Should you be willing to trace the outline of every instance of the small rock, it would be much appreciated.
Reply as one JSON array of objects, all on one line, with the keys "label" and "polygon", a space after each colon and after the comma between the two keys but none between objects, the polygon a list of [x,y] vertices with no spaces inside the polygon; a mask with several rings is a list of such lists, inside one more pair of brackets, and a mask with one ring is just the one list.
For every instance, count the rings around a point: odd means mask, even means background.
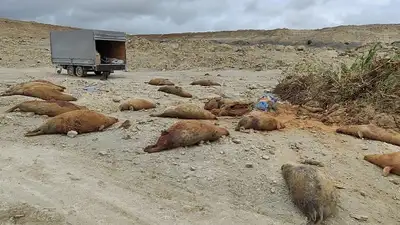
[{"label": "small rock", "polygon": [[368,150],[368,146],[364,145],[363,147],[362,145],[362,150]]},{"label": "small rock", "polygon": [[210,76],[210,74],[209,73],[205,73],[204,76]]},{"label": "small rock", "polygon": [[364,222],[368,220],[368,216],[362,215],[351,215],[351,217],[359,221],[360,221]]},{"label": "small rock", "polygon": [[366,196],[366,193],[362,191],[360,191],[360,195],[364,197]]},{"label": "small rock", "polygon": [[242,142],[238,139],[234,139],[236,138],[232,139],[232,142],[236,144],[240,144]]},{"label": "small rock", "polygon": [[220,154],[225,154],[225,152],[224,151],[220,151]]},{"label": "small rock", "polygon": [[193,167],[190,167],[191,172],[192,171],[195,171],[196,169],[196,168],[192,166]]},{"label": "small rock", "polygon": [[305,47],[303,46],[297,46],[296,49],[298,51],[304,51]]},{"label": "small rock", "polygon": [[184,152],[179,153],[182,155],[183,155],[187,154]]},{"label": "small rock", "polygon": [[254,84],[250,84],[247,88],[251,90],[257,89],[257,86]]},{"label": "small rock", "polygon": [[248,168],[253,168],[253,164],[249,163],[246,163],[245,167]]},{"label": "small rock", "polygon": [[300,148],[297,143],[290,143],[290,148],[296,151],[300,150]]},{"label": "small rock", "polygon": [[117,103],[121,101],[123,99],[121,97],[117,96],[113,98],[112,101]]},{"label": "small rock", "polygon": [[105,156],[109,154],[105,151],[100,151],[98,154],[101,156]]},{"label": "small rock", "polygon": [[275,152],[273,150],[269,150],[269,152],[271,155],[275,155]]},{"label": "small rock", "polygon": [[73,138],[77,136],[78,134],[78,132],[73,130],[67,132],[67,136]]},{"label": "small rock", "polygon": [[275,193],[275,191],[276,193],[275,188],[271,188],[270,191],[271,193]]},{"label": "small rock", "polygon": [[133,138],[128,134],[122,137],[123,140],[128,140]]},{"label": "small rock", "polygon": [[265,160],[269,160],[271,158],[269,156],[265,155],[264,154],[261,158]]}]

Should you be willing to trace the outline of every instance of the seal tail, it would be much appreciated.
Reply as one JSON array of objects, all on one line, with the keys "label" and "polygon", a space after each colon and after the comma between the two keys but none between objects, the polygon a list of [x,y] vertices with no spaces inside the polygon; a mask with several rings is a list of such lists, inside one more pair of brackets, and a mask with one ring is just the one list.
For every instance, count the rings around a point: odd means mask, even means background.
[{"label": "seal tail", "polygon": [[42,128],[37,128],[37,129],[30,131],[24,134],[26,135],[23,136],[27,137],[40,135],[45,133],[43,132]]},{"label": "seal tail", "polygon": [[9,109],[5,111],[5,113],[9,113],[14,111],[15,109],[19,108],[20,105],[19,104],[11,108],[9,108]]},{"label": "seal tail", "polygon": [[62,100],[67,101],[75,101],[78,99],[76,97],[69,95],[64,95]]}]

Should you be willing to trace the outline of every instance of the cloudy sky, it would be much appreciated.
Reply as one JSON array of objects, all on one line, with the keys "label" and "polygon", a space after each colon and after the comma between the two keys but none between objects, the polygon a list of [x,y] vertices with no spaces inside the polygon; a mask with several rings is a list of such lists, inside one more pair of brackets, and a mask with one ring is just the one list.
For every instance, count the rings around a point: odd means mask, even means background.
[{"label": "cloudy sky", "polygon": [[245,29],[301,28],[317,28],[347,24],[394,23],[400,23],[400,0],[69,0],[65,1],[57,0],[0,0],[1,4],[0,11],[0,17],[27,20],[85,28],[97,29],[116,30],[139,34],[148,33],[164,33]]}]

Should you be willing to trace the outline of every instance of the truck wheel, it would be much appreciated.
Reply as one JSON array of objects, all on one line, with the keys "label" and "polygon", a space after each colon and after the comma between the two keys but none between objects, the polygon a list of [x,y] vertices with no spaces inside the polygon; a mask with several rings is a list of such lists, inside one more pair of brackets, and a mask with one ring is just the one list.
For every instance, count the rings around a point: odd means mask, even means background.
[{"label": "truck wheel", "polygon": [[101,80],[107,80],[109,75],[110,75],[110,72],[108,71],[103,71],[102,75],[100,79]]},{"label": "truck wheel", "polygon": [[71,76],[74,76],[75,74],[75,70],[74,66],[70,65],[71,66],[67,66],[67,74]]},{"label": "truck wheel", "polygon": [[56,72],[57,74],[61,74],[62,70],[61,66],[60,68],[59,66],[57,69],[56,67]]},{"label": "truck wheel", "polygon": [[100,71],[95,71],[95,73],[94,71],[95,75],[101,75],[103,73]]},{"label": "truck wheel", "polygon": [[77,66],[75,72],[76,72],[76,76],[80,77],[84,77],[86,76],[86,72],[83,67],[79,66]]}]

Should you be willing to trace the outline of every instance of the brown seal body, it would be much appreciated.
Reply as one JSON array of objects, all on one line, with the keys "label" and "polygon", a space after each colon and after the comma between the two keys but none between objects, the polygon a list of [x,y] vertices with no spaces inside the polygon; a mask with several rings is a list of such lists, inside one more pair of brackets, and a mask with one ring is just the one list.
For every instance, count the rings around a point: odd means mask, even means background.
[{"label": "brown seal body", "polygon": [[213,124],[208,121],[190,120],[185,120],[177,122],[171,126],[168,130],[162,132],[155,145],[150,145],[144,148],[144,151],[150,153],[163,151],[180,147],[188,146],[192,146],[197,144],[203,141],[208,141],[212,142],[217,140],[223,136],[229,136],[229,132],[226,128],[219,127]]},{"label": "brown seal body", "polygon": [[148,83],[148,84],[153,85],[160,86],[169,85],[173,85],[175,84],[168,79],[162,78],[155,78],[151,79]]},{"label": "brown seal body", "polygon": [[234,101],[230,99],[227,99],[219,97],[214,97],[216,98],[212,98],[207,101],[204,106],[204,109],[209,110],[216,109],[220,109],[223,105],[231,103],[235,102]]},{"label": "brown seal body", "polygon": [[268,131],[279,130],[285,128],[285,125],[280,121],[273,117],[266,114],[262,112],[258,113],[254,113],[246,115],[243,116],[238,123],[235,129],[237,131],[239,131],[242,126],[245,129],[250,129],[262,131]]},{"label": "brown seal body", "polygon": [[168,117],[172,118],[189,119],[194,119],[213,120],[218,118],[215,115],[208,111],[195,104],[190,103],[186,103],[184,104],[180,104],[176,106],[169,107],[161,113],[157,114],[152,114],[149,116],[160,117]]},{"label": "brown seal body", "polygon": [[84,106],[80,106],[67,101],[53,100],[48,100],[44,101],[38,100],[33,100],[31,101],[26,101],[19,104],[7,110],[6,112],[11,112],[17,109],[18,109],[22,112],[34,112],[35,114],[42,115],[46,115],[51,117],[56,116],[63,113],[75,110],[86,109],[88,108]]},{"label": "brown seal body", "polygon": [[233,117],[242,116],[252,111],[252,103],[242,103],[236,102],[238,103],[229,103],[222,106],[218,111],[214,109],[215,110],[211,112],[218,113],[215,115],[220,116],[229,116]]},{"label": "brown seal body", "polygon": [[26,82],[17,84],[11,87],[3,93],[2,92],[1,96],[21,95],[23,95],[24,91],[25,90],[34,87],[45,86],[48,88],[50,88],[60,92],[63,92],[66,88],[63,86],[57,85],[45,80],[33,80],[35,81]]},{"label": "brown seal body", "polygon": [[382,168],[383,168],[383,176],[387,176],[391,173],[398,175],[400,175],[400,152],[392,152],[394,153],[380,154],[376,154],[366,155],[364,156],[364,160],[365,160]]},{"label": "brown seal body", "polygon": [[24,136],[32,136],[48,134],[66,134],[70,131],[73,130],[79,133],[86,133],[100,131],[107,128],[117,122],[118,122],[118,118],[107,116],[92,110],[75,110],[73,111],[69,111],[51,118],[39,127],[37,129],[27,132]]},{"label": "brown seal body", "polygon": [[40,84],[36,85],[29,85],[23,86],[19,88],[14,88],[11,90],[7,91],[1,95],[4,96],[20,95],[39,98],[45,100],[56,100],[71,101],[75,101],[78,99],[70,95],[64,93],[51,86]]},{"label": "brown seal body", "polygon": [[130,100],[123,102],[119,107],[120,111],[129,110],[137,111],[138,110],[155,108],[156,106],[156,104],[145,99],[130,99]]},{"label": "brown seal body", "polygon": [[333,181],[329,176],[316,168],[308,165],[297,165],[288,163],[281,166],[282,175],[288,188],[293,203],[304,213],[308,220],[308,224],[320,224],[329,217],[334,216],[337,212],[338,194]]},{"label": "brown seal body", "polygon": [[210,80],[199,80],[195,81],[191,82],[193,83],[189,83],[192,85],[209,86],[220,86],[222,85],[218,83]]},{"label": "brown seal body", "polygon": [[159,91],[167,93],[176,95],[182,97],[188,98],[192,98],[192,94],[189,93],[183,90],[182,87],[176,86],[165,86],[161,87],[157,90]]},{"label": "brown seal body", "polygon": [[46,80],[38,79],[39,80],[34,80],[30,82],[27,83],[41,83],[49,86],[53,86],[54,88],[59,90],[62,91],[66,89],[66,87],[52,83],[52,82]]},{"label": "brown seal body", "polygon": [[337,134],[338,133],[350,135],[356,137],[362,138],[366,138],[372,140],[376,140],[388,143],[395,145],[400,146],[400,134],[394,132],[390,132],[385,129],[384,129],[372,124],[367,124],[369,125],[349,125],[340,127],[336,129]]}]

